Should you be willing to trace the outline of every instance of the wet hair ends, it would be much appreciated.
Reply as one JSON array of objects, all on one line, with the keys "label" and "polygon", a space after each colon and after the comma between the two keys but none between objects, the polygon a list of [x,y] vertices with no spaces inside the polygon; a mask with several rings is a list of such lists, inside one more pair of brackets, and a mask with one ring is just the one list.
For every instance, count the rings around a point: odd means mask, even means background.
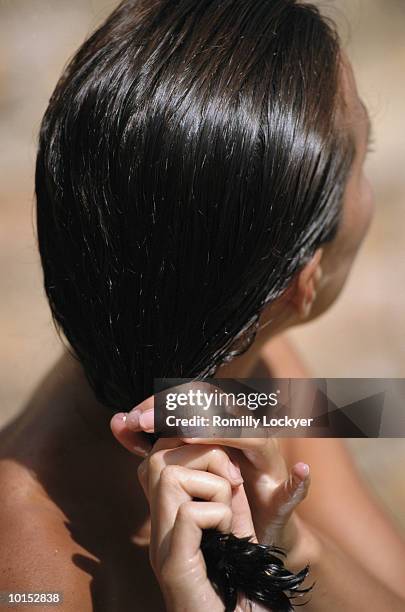
[{"label": "wet hair ends", "polygon": [[[258,320],[265,305],[277,298],[320,245],[333,238],[339,225],[342,197],[353,155],[352,141],[340,121],[343,101],[339,91],[339,43],[333,28],[312,5],[286,0],[125,0],[83,45],[69,63],[53,93],[41,125],[36,168],[37,230],[46,293],[57,329],[63,333],[102,405],[109,411],[127,411],[153,393],[153,378],[206,378],[253,342]],[[291,610],[288,595],[297,594],[308,569],[294,576],[285,569],[277,550],[213,533],[204,535],[203,548],[210,576],[231,611],[238,589],[277,610]]]},{"label": "wet hair ends", "polygon": [[285,554],[280,548],[253,543],[249,538],[238,538],[231,534],[222,534],[214,530],[204,530],[201,547],[207,567],[207,574],[224,602],[226,612],[233,612],[236,608],[239,593],[243,593],[250,602],[258,601],[274,612],[292,612],[294,599],[301,597],[310,591],[313,587],[300,588],[309,573],[309,566],[294,574],[285,567],[282,558]]}]

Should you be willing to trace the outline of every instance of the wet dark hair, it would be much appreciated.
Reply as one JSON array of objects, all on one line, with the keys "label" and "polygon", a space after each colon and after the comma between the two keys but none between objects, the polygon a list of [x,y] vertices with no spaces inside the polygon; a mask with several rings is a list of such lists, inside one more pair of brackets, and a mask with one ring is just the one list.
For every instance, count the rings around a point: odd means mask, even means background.
[{"label": "wet dark hair", "polygon": [[46,292],[56,326],[65,336],[84,369],[98,399],[109,411],[127,410],[153,393],[153,377],[211,377],[220,365],[248,347],[254,338],[258,319],[264,306],[279,296],[318,247],[336,235],[342,208],[342,196],[353,157],[352,139],[342,125],[344,104],[339,85],[340,64],[339,41],[333,28],[313,6],[289,0],[125,0],[79,49],[56,86],[41,124],[36,170],[37,228]]}]

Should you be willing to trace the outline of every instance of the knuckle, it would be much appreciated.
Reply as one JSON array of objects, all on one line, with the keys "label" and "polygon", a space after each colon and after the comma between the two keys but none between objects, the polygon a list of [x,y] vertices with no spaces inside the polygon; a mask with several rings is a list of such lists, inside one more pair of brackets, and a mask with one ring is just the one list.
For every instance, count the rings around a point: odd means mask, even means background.
[{"label": "knuckle", "polygon": [[216,455],[224,452],[220,445],[210,445],[208,451],[211,455],[212,454]]},{"label": "knuckle", "polygon": [[178,466],[172,465],[166,465],[161,472],[161,482],[163,486],[171,486],[175,484],[177,485],[179,480],[179,470]]},{"label": "knuckle", "polygon": [[153,471],[160,470],[161,468],[164,451],[159,451],[157,452],[156,452],[151,455],[150,456],[148,460],[149,464],[149,469]]},{"label": "knuckle", "polygon": [[221,504],[224,515],[227,518],[231,518],[232,516],[232,509],[226,504]]},{"label": "knuckle", "polygon": [[192,520],[193,514],[193,509],[192,502],[188,501],[184,501],[186,502],[181,503],[178,509],[177,515],[177,519],[182,520],[188,521]]},{"label": "knuckle", "polygon": [[220,509],[223,516],[223,520],[224,520],[228,523],[230,523],[232,519],[233,513],[232,515],[232,510],[229,505],[224,504],[220,504]]},{"label": "knuckle", "polygon": [[221,485],[223,495],[225,496],[227,500],[230,500],[232,496],[232,488],[230,482],[225,479],[221,479],[220,483],[220,487]]},{"label": "knuckle", "polygon": [[215,460],[229,461],[229,458],[226,452],[219,446],[211,446],[208,452],[209,457]]}]

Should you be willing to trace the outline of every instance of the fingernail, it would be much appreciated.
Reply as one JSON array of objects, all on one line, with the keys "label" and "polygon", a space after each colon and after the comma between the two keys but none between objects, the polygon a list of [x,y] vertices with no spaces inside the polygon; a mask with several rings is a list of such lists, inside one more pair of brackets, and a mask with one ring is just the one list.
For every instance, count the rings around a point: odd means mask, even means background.
[{"label": "fingernail", "polygon": [[138,409],[133,410],[127,414],[126,423],[131,429],[138,429],[140,428],[139,417],[139,413]]},{"label": "fingernail", "polygon": [[294,467],[294,474],[297,484],[299,484],[305,480],[308,476],[310,472],[310,470],[309,465],[303,462],[298,462]]},{"label": "fingernail", "polygon": [[127,417],[127,413],[116,413],[112,416],[116,419],[118,419],[124,422],[125,424]]},{"label": "fingernail", "polygon": [[232,479],[241,482],[243,482],[243,478],[241,472],[239,468],[236,464],[231,461],[230,461],[228,465],[229,472]]},{"label": "fingernail", "polygon": [[150,409],[143,412],[139,415],[139,424],[142,429],[147,432],[153,432],[154,428],[154,410]]},{"label": "fingernail", "polygon": [[304,463],[301,463],[299,464],[303,474],[306,476],[308,475],[310,470],[309,465]]}]

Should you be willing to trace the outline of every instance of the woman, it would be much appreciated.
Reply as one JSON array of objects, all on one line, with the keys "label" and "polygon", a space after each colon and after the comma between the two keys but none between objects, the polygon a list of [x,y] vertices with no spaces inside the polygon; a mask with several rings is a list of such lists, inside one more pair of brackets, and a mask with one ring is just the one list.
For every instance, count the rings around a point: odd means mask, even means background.
[{"label": "woman", "polygon": [[[1,508],[2,591],[62,591],[64,610],[189,610],[223,610],[223,605],[207,578],[200,551],[201,529],[211,527],[283,546],[287,554],[286,566],[296,571],[310,563],[309,586],[315,581],[306,610],[404,610],[405,545],[359,480],[343,447],[333,440],[243,441],[246,446],[234,448],[235,440],[201,441],[159,440],[152,450],[145,434],[154,422],[149,401],[128,412],[152,393],[153,377],[246,376],[260,370],[273,377],[308,376],[280,333],[325,311],[340,293],[372,215],[372,194],[363,170],[370,125],[348,62],[331,27],[312,6],[285,0],[125,0],[79,50],[56,87],[41,127],[36,176],[38,236],[45,287],[55,321],[71,346],[38,389],[23,415],[2,432],[1,481],[4,501]],[[240,595],[239,609],[248,609],[249,603]]]}]

